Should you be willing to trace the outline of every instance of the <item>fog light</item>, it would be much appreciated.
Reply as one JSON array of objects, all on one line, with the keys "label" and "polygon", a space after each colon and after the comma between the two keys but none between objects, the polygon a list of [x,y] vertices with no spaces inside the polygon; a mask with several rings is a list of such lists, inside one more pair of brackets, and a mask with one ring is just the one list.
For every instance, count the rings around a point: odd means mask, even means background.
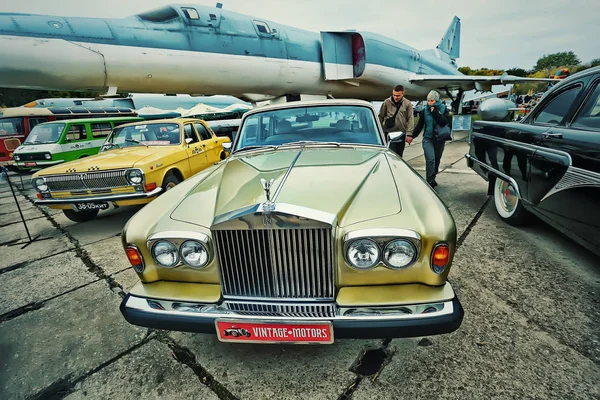
[{"label": "fog light", "polygon": [[144,269],[144,265],[142,256],[137,248],[133,246],[130,246],[126,248],[126,253],[130,263],[133,267],[136,272],[140,272],[141,273]]},{"label": "fog light", "polygon": [[437,244],[434,248],[431,259],[431,268],[435,273],[440,274],[444,271],[448,264],[450,256],[450,252],[448,244]]}]

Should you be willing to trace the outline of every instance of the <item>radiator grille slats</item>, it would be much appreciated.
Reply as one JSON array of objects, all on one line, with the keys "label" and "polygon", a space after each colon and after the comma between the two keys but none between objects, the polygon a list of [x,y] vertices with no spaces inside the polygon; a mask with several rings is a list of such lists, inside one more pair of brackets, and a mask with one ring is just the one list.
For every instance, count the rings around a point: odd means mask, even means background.
[{"label": "radiator grille slats", "polygon": [[330,228],[310,229],[218,230],[213,232],[220,265],[223,290],[223,295],[231,297],[243,297],[289,299],[334,299],[333,248]]},{"label": "radiator grille slats", "polygon": [[243,315],[269,316],[274,317],[286,317],[301,318],[305,317],[322,318],[330,318],[335,317],[335,304],[312,304],[308,305],[298,304],[265,304],[234,302],[228,301],[225,304],[228,309],[238,314]]},{"label": "radiator grille slats", "polygon": [[96,189],[106,189],[131,186],[125,176],[126,170],[116,170],[118,171],[94,172],[90,172],[81,174],[77,174],[50,176],[46,177],[46,183],[51,191],[70,191]]}]

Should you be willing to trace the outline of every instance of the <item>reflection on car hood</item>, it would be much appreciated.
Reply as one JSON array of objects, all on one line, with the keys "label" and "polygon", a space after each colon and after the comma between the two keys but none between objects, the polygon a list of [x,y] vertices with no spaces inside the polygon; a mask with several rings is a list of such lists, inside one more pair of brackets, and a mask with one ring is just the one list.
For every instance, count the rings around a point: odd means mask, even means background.
[{"label": "reflection on car hood", "polygon": [[150,156],[159,156],[163,153],[165,154],[173,152],[173,148],[168,146],[137,146],[105,151],[98,154],[45,169],[41,171],[40,175],[65,174],[63,173],[82,172],[118,169],[123,168],[140,167],[136,164]]},{"label": "reflection on car hood", "polygon": [[210,227],[215,217],[220,215],[265,202],[266,196],[261,183],[261,178],[274,180],[271,191],[271,196],[278,192],[275,202],[300,206],[336,215],[340,226],[398,213],[401,207],[397,188],[384,150],[375,148],[337,148],[325,149],[307,148],[260,152],[245,156],[233,156],[218,170],[194,188],[171,214],[173,219]]}]

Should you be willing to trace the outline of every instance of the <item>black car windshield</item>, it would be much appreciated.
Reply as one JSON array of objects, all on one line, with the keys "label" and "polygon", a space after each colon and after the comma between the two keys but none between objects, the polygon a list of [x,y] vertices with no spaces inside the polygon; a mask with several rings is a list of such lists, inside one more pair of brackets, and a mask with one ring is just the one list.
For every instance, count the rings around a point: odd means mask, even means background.
[{"label": "black car windshield", "polygon": [[252,115],[246,118],[240,130],[239,136],[234,151],[247,147],[264,146],[277,146],[295,142],[322,142],[346,144],[382,145],[382,141],[378,131],[375,116],[370,108],[362,106],[341,105],[300,107],[261,112]]},{"label": "black car windshield", "polygon": [[30,144],[49,143],[56,143],[60,138],[63,131],[65,127],[65,123],[43,123],[35,126],[31,131],[27,137],[23,144],[26,145]]},{"label": "black car windshield", "polygon": [[181,144],[181,132],[179,124],[175,123],[147,123],[115,128],[104,144],[103,149],[107,150],[111,148],[119,148],[133,146],[164,146]]}]

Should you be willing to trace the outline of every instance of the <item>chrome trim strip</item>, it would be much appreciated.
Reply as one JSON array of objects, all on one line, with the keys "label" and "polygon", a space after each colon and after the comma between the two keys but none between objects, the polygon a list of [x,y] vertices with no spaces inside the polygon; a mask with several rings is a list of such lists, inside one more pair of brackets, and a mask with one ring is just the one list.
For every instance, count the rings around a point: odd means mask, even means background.
[{"label": "chrome trim strip", "polygon": [[150,192],[146,192],[125,194],[101,196],[89,197],[74,198],[60,199],[37,199],[34,204],[47,205],[70,204],[77,203],[98,202],[103,201],[109,201],[130,200],[143,199],[153,197],[157,195],[162,191],[162,187],[158,187]]},{"label": "chrome trim strip", "polygon": [[301,149],[292,161],[286,172],[282,178],[270,201],[271,203],[275,203],[277,198],[280,193],[292,170],[303,151]]},{"label": "chrome trim strip", "polygon": [[194,239],[200,241],[204,243],[208,243],[209,239],[208,235],[200,232],[194,231],[166,231],[162,232],[156,233],[147,238],[147,242],[153,241],[161,239],[185,239],[183,240]]},{"label": "chrome trim strip", "polygon": [[417,232],[412,230],[396,228],[375,228],[373,229],[365,229],[357,230],[346,233],[343,240],[346,241],[364,237],[405,237],[410,238],[421,241],[421,235]]},{"label": "chrome trim strip", "polygon": [[[54,160],[50,161],[40,160],[34,160],[30,161],[14,161],[14,165],[22,167],[30,168],[34,168],[37,166],[42,165],[47,166],[51,165],[55,165],[66,162],[64,161],[66,160]],[[36,163],[36,166],[28,166],[24,164],[28,163],[32,163],[32,162]]]},{"label": "chrome trim strip", "polygon": [[[271,215],[279,213],[302,217],[334,226],[336,225],[337,215],[310,208],[290,204],[284,203],[276,203],[274,210],[270,211]],[[256,211],[258,213],[265,213],[261,203]]]},{"label": "chrome trim strip", "polygon": [[469,154],[466,154],[465,157],[470,160],[476,163],[483,168],[496,175],[500,178],[511,184],[514,188],[517,196],[520,200],[522,197],[517,182],[511,177],[495,169],[480,161],[474,157]]},{"label": "chrome trim strip", "polygon": [[[309,316],[296,318],[302,321],[370,321],[393,320],[410,320],[439,317],[453,314],[454,310],[452,300],[439,302],[379,307],[339,307],[334,303],[336,314],[332,317],[317,317]],[[238,314],[218,304],[195,303],[189,302],[178,302],[150,299],[130,295],[124,307],[158,315],[181,316],[186,316],[202,318],[222,318],[253,321],[259,322],[264,321],[293,321],[294,317],[247,315]],[[188,308],[196,308],[200,311],[182,311],[176,309],[177,305],[182,305]],[[422,312],[432,307],[438,311]],[[352,313],[362,313],[363,315],[352,315]]]},{"label": "chrome trim strip", "polygon": [[598,173],[571,166],[570,165],[563,176],[559,181],[540,201],[543,201],[549,197],[559,192],[569,189],[579,187],[600,187],[600,174]]}]

